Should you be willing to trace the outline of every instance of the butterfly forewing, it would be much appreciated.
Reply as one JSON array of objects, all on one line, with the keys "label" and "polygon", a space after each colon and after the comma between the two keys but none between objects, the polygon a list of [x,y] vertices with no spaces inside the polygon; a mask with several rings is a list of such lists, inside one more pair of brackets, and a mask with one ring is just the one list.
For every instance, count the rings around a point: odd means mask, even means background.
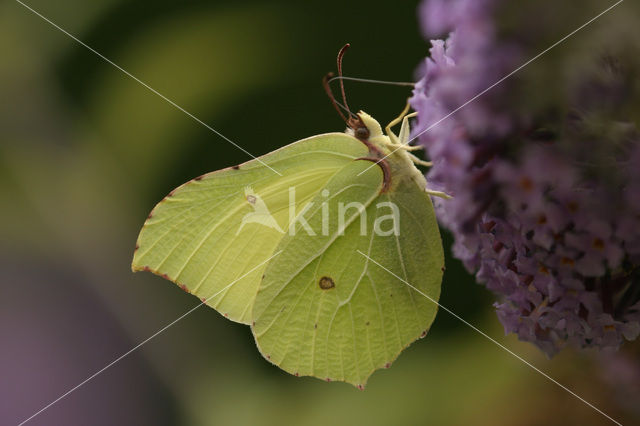
[{"label": "butterfly forewing", "polygon": [[[132,266],[133,270],[148,270],[174,282],[187,291],[199,297],[231,320],[249,324],[251,320],[251,308],[266,265],[274,250],[288,230],[291,214],[289,209],[301,210],[326,184],[330,178],[357,158],[367,154],[367,148],[354,138],[344,134],[335,133],[317,136],[297,142],[239,166],[207,174],[182,185],[167,196],[155,207],[140,232]],[[264,165],[278,171],[280,175]]]}]

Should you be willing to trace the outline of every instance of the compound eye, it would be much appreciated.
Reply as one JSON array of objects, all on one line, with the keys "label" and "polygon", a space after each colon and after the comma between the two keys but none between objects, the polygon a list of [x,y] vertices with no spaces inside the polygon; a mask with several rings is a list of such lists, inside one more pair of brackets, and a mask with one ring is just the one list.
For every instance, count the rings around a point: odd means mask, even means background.
[{"label": "compound eye", "polygon": [[369,132],[367,128],[365,127],[358,127],[355,131],[355,136],[359,139],[367,139],[369,136]]}]

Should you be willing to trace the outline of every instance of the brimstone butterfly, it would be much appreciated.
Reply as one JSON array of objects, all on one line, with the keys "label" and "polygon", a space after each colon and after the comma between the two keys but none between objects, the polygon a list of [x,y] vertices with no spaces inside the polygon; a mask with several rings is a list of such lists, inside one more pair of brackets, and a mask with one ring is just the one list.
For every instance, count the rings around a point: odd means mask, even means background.
[{"label": "brimstone butterfly", "polygon": [[[178,284],[229,319],[249,325],[263,357],[291,374],[348,382],[362,388],[374,370],[389,366],[405,347],[426,333],[435,318],[444,266],[443,251],[437,223],[424,176],[414,165],[424,163],[410,153],[407,110],[383,131],[377,121],[363,111],[348,118],[348,132],[317,135],[289,145],[241,165],[205,174],[175,189],[152,210],[139,235],[131,269],[150,271]],[[399,137],[389,129],[402,120]],[[429,296],[429,301],[397,277]]]}]

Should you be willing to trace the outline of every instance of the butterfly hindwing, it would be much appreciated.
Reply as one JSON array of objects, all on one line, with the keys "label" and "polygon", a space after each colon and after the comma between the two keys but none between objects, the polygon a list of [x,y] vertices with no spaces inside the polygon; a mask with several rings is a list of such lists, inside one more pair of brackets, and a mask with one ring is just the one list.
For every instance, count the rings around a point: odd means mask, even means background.
[{"label": "butterfly hindwing", "polygon": [[[303,229],[283,238],[276,249],[283,252],[268,265],[253,308],[254,323],[252,329],[260,351],[269,360],[291,374],[315,376],[326,380],[339,380],[362,386],[375,370],[389,365],[405,347],[418,338],[432,323],[436,313],[437,305],[410,288],[404,280],[437,301],[439,296],[443,262],[443,253],[431,200],[414,182],[406,181],[394,186],[390,192],[381,193],[382,170],[365,161],[356,161],[336,174],[324,187],[328,197],[318,194],[313,201],[317,206],[308,212],[307,221],[317,234],[323,220],[322,202],[326,203],[329,216],[328,235],[309,236]],[[339,204],[360,203],[366,213],[360,214],[354,208],[347,210],[344,233],[340,234]],[[368,257],[380,263],[387,271],[371,261]],[[397,213],[397,223],[390,218]]]}]

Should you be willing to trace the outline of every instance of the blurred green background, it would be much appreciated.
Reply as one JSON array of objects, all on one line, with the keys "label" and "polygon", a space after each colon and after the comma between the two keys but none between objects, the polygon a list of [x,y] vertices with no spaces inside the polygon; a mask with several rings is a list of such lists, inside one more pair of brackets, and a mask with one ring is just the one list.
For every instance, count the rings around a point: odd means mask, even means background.
[{"label": "blurred green background", "polygon": [[[0,3],[0,142],[0,266],[3,272],[0,290],[0,425],[19,423],[196,305],[198,300],[155,275],[130,273],[130,261],[138,231],[151,207],[175,186],[201,174],[248,160],[244,154],[16,2]],[[212,309],[198,309],[29,422],[35,425],[157,425],[263,425],[416,424],[465,425],[609,424],[605,418],[442,310],[429,335],[408,348],[389,370],[375,372],[364,392],[343,384],[289,376],[261,358],[248,328],[226,320]],[[412,82],[414,70],[428,51],[416,23],[417,2],[325,1],[149,1],[95,0],[91,2],[30,0],[27,4],[256,156],[302,138],[344,128],[319,85],[322,75],[334,69],[336,52],[346,42],[353,44],[345,60],[346,75]],[[619,421],[640,421],[637,382],[622,386],[601,363],[601,355],[566,351],[550,361],[533,347],[504,334],[492,308],[493,297],[449,257],[441,302]],[[400,112],[410,92],[404,88],[347,83],[350,102],[386,123]]]}]

